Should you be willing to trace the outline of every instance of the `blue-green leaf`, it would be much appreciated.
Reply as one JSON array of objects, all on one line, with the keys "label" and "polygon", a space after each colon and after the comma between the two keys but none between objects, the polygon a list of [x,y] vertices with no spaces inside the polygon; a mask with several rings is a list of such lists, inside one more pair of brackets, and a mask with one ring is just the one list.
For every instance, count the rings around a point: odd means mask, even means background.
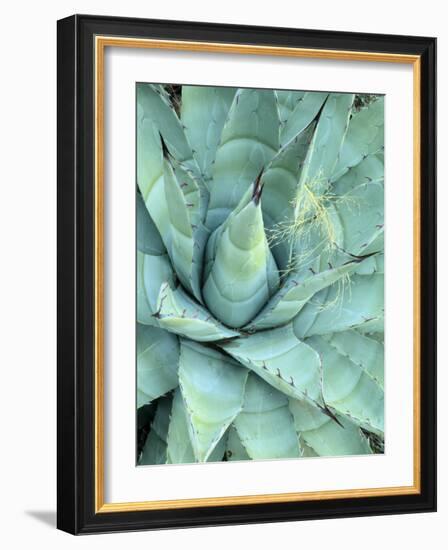
[{"label": "blue-green leaf", "polygon": [[360,263],[356,273],[360,275],[371,275],[375,273],[380,273],[384,274],[384,254],[378,253],[365,259]]},{"label": "blue-green leaf", "polygon": [[207,199],[203,194],[197,182],[179,165],[173,166],[170,158],[165,158],[164,163],[164,182],[171,237],[170,241],[171,245],[168,250],[172,263],[181,282],[201,302],[200,278],[202,273],[202,260],[208,232],[203,225],[203,217],[205,212]]},{"label": "blue-green leaf", "polygon": [[226,451],[226,457],[228,461],[236,461],[249,460],[251,459],[242,443],[237,431],[234,425],[231,425],[228,431],[228,435]]},{"label": "blue-green leaf", "polygon": [[267,235],[271,243],[271,249],[281,272],[287,268],[290,257],[290,249],[291,245],[288,239],[275,239],[275,233],[289,223],[294,217],[294,203],[297,192],[298,182],[303,163],[308,149],[315,124],[311,124],[299,135],[288,143],[285,147],[281,149],[268,165],[262,176],[263,191],[261,201],[264,223]]},{"label": "blue-green leaf", "polygon": [[[199,175],[197,164],[194,160],[190,145],[187,140],[183,127],[166,93],[161,92],[159,87],[148,84],[142,83],[137,85],[137,103],[138,107],[137,118],[137,137],[138,147],[137,178],[144,197],[147,195],[143,190],[152,179],[153,171],[152,161],[158,157],[161,164],[161,145],[158,136],[162,135],[171,153],[177,161],[183,163],[197,175]],[[159,147],[154,147],[155,143]]]},{"label": "blue-green leaf", "polygon": [[[298,338],[303,338],[308,336],[332,333],[366,326],[373,321],[381,323],[384,318],[384,278],[382,274],[376,273],[372,275],[353,275],[350,282],[341,288],[336,284],[316,294],[311,302],[307,304],[295,318],[293,322],[294,331]],[[377,333],[378,328],[370,330]]]},{"label": "blue-green leaf", "polygon": [[192,446],[190,441],[187,415],[180,389],[179,387],[174,393],[170,419],[167,435],[167,463],[192,463],[196,462]]},{"label": "blue-green leaf", "polygon": [[335,195],[342,196],[351,191],[359,185],[369,183],[380,183],[384,182],[384,163],[378,155],[372,154],[365,157],[360,163],[355,166],[350,168],[332,184],[332,191]]},{"label": "blue-green leaf", "polygon": [[212,231],[220,225],[237,205],[244,194],[260,172],[276,153],[279,147],[279,121],[276,98],[273,91],[269,90],[240,89],[236,93],[221,135],[221,140],[217,150],[215,163],[213,167],[213,180],[210,185],[211,191],[209,208],[206,225]]},{"label": "blue-green leaf", "polygon": [[[174,393],[169,426],[167,436],[167,463],[178,464],[192,463],[197,462],[190,439],[189,432],[189,421],[186,408],[179,387]],[[227,443],[227,434],[224,434],[208,458],[207,462],[221,461],[223,459]]]},{"label": "blue-green leaf", "polygon": [[222,130],[235,94],[236,88],[196,86],[182,86],[181,122],[184,126],[184,130],[200,169],[203,178],[206,183],[211,179],[212,169],[220,139]]},{"label": "blue-green leaf", "polygon": [[299,457],[298,439],[294,428],[293,419],[288,407],[288,401],[286,397],[252,373],[247,380],[243,411],[237,417],[234,423],[242,445],[252,459],[267,459]]},{"label": "blue-green leaf", "polygon": [[147,325],[158,325],[157,321],[154,316],[157,310],[157,300],[159,291],[162,283],[166,282],[170,285],[174,284],[172,269],[169,259],[167,255],[154,256],[142,253],[137,250],[137,322]]},{"label": "blue-green leaf", "polygon": [[[209,243],[208,247],[212,246],[215,251],[215,256],[203,288],[203,296],[209,310],[226,325],[236,328],[243,326],[254,317],[273,292],[278,288],[279,280],[277,267],[269,249],[265,234],[260,204],[257,194],[260,190],[254,185],[254,198],[240,211],[229,218],[224,230],[217,230],[220,234]],[[208,252],[207,256],[213,255]]]},{"label": "blue-green leaf", "polygon": [[345,195],[337,202],[336,207],[339,220],[343,229],[344,239],[343,247],[346,252],[354,256],[358,256],[381,252],[384,248],[384,188],[382,183],[369,182],[359,185]]},{"label": "blue-green leaf", "polygon": [[362,427],[381,436],[384,431],[384,393],[382,387],[347,357],[339,354],[336,348],[332,346],[321,337],[312,337],[305,341],[318,351],[322,361],[323,371],[323,391],[325,403],[339,413],[348,417]]},{"label": "blue-green leaf", "polygon": [[312,449],[317,456],[334,456],[357,455],[371,454],[372,452],[367,439],[360,429],[358,425],[347,418],[340,415],[336,415],[336,421],[306,402],[297,400],[289,399],[289,407],[293,415],[295,427],[299,435],[299,440],[305,443],[307,447]]},{"label": "blue-green leaf", "polygon": [[147,210],[143,200],[140,194],[137,194],[136,202],[137,234],[137,249],[144,254],[157,255],[161,255],[166,254],[166,249],[155,225]]},{"label": "blue-green leaf", "polygon": [[179,287],[173,290],[167,282],[161,286],[157,302],[156,317],[160,326],[172,332],[196,341],[203,342],[211,342],[238,336],[239,333],[227,328],[212,317],[208,311],[192,299]]},{"label": "blue-green leaf", "polygon": [[289,115],[286,121],[282,126],[280,139],[282,147],[302,132],[315,119],[321,108],[327,98],[328,94],[319,92],[305,92],[301,98],[297,102],[294,109]]},{"label": "blue-green leaf", "polygon": [[[329,186],[331,176],[339,157],[339,153],[346,134],[354,95],[345,93],[331,93],[327,98],[319,117],[300,177],[299,187],[305,184],[315,195],[323,194]],[[300,200],[296,207],[301,208]]]},{"label": "blue-green leaf", "polygon": [[373,338],[360,334],[354,330],[335,333],[330,335],[327,340],[340,354],[347,357],[352,362],[360,367],[377,383],[382,387],[384,386],[384,344],[379,342]]},{"label": "blue-green leaf", "polygon": [[189,168],[193,170],[195,163],[192,158],[191,150],[187,142],[180,122],[165,92],[159,87],[146,84],[138,84],[137,89],[137,182],[146,206],[158,230],[166,248],[170,249],[171,234],[165,193],[163,171],[163,156],[160,135],[170,136],[165,139],[169,146],[171,154],[175,155],[178,161],[184,161]]},{"label": "blue-green leaf", "polygon": [[165,464],[167,455],[167,439],[168,427],[170,419],[170,413],[172,400],[171,396],[167,396],[158,401],[156,413],[140,457],[138,465],[148,465]]},{"label": "blue-green leaf", "polygon": [[220,345],[224,350],[275,388],[289,396],[301,399],[305,398],[315,402],[322,403],[321,394],[321,365],[319,355],[309,346],[297,338],[294,333],[291,324],[284,327],[259,332],[245,337],[241,337]]},{"label": "blue-green leaf", "polygon": [[288,276],[280,290],[276,293],[262,310],[248,326],[244,329],[252,331],[279,326],[287,323],[295,317],[312,297],[315,293],[332,284],[341,278],[354,272],[358,267],[359,263],[353,261],[336,268],[330,269],[314,274],[308,271],[306,277],[300,277],[299,273],[293,272]]},{"label": "blue-green leaf", "polygon": [[136,341],[137,353],[137,387],[140,396],[145,397],[143,404],[153,400],[173,389],[178,385],[178,378],[177,374],[179,363],[179,345],[177,336],[166,331],[156,327],[137,324],[137,337]]},{"label": "blue-green leaf", "polygon": [[301,101],[306,92],[286,90],[276,90],[275,93],[277,98],[280,120],[283,127],[286,124],[287,120],[291,114],[294,110],[299,101]]},{"label": "blue-green leaf", "polygon": [[345,173],[350,168],[357,165],[368,155],[381,152],[384,146],[384,97],[380,97],[375,101],[352,115],[346,137],[337,164],[334,169],[331,180],[335,181]]},{"label": "blue-green leaf", "polygon": [[189,421],[188,423],[190,436],[196,458],[200,463],[207,460],[233,420],[242,408],[244,392],[248,371],[230,358],[215,350],[200,344],[185,340],[181,341],[181,350],[179,368],[179,382]]}]

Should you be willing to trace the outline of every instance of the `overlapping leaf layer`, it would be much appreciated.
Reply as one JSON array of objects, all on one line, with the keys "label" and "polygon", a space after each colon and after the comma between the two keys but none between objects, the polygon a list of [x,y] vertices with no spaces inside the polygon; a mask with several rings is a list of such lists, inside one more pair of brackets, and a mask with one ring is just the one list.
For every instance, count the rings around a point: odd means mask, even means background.
[{"label": "overlapping leaf layer", "polygon": [[180,95],[173,97],[171,86],[137,84],[137,401],[139,425],[138,464],[153,464],[371,454],[384,451],[384,98],[343,93],[304,92],[182,86]]}]

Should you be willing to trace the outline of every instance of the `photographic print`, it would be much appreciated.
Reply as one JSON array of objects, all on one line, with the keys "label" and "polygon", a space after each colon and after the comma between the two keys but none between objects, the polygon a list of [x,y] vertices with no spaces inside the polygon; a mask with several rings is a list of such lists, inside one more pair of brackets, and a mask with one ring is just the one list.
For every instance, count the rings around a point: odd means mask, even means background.
[{"label": "photographic print", "polygon": [[136,340],[137,396],[137,465],[273,459],[327,457],[384,453],[384,97],[380,95],[140,83],[136,84],[136,119],[137,317]]},{"label": "photographic print", "polygon": [[436,84],[436,38],[80,15],[74,15],[58,23],[58,528],[73,534],[227,525],[436,511]]}]

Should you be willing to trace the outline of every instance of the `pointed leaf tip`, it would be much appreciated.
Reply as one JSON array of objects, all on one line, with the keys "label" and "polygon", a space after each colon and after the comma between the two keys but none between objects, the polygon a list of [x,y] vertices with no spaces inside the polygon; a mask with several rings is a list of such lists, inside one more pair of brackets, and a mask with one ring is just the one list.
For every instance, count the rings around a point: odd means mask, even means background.
[{"label": "pointed leaf tip", "polygon": [[172,155],[168,148],[166,143],[160,131],[159,130],[159,134],[161,145],[163,157],[168,160],[172,159]]},{"label": "pointed leaf tip", "polygon": [[255,178],[253,193],[252,198],[254,202],[255,205],[258,205],[260,201],[263,189],[262,176],[265,168],[261,168],[261,169],[256,179]]},{"label": "pointed leaf tip", "polygon": [[244,392],[248,371],[231,358],[209,347],[183,339],[181,345],[179,376],[179,383],[187,414],[190,438],[196,459],[200,462],[206,462],[229,426],[240,412],[243,406]]}]

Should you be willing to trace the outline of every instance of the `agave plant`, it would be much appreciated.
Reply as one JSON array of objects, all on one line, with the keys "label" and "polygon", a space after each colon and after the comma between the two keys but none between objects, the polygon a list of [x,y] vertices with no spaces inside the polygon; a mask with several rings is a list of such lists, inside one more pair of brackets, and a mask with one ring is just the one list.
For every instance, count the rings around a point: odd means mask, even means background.
[{"label": "agave plant", "polygon": [[151,464],[348,455],[384,452],[383,337],[384,232],[383,221],[383,98],[349,94],[204,87],[138,84],[137,93],[137,350],[138,464]]}]

